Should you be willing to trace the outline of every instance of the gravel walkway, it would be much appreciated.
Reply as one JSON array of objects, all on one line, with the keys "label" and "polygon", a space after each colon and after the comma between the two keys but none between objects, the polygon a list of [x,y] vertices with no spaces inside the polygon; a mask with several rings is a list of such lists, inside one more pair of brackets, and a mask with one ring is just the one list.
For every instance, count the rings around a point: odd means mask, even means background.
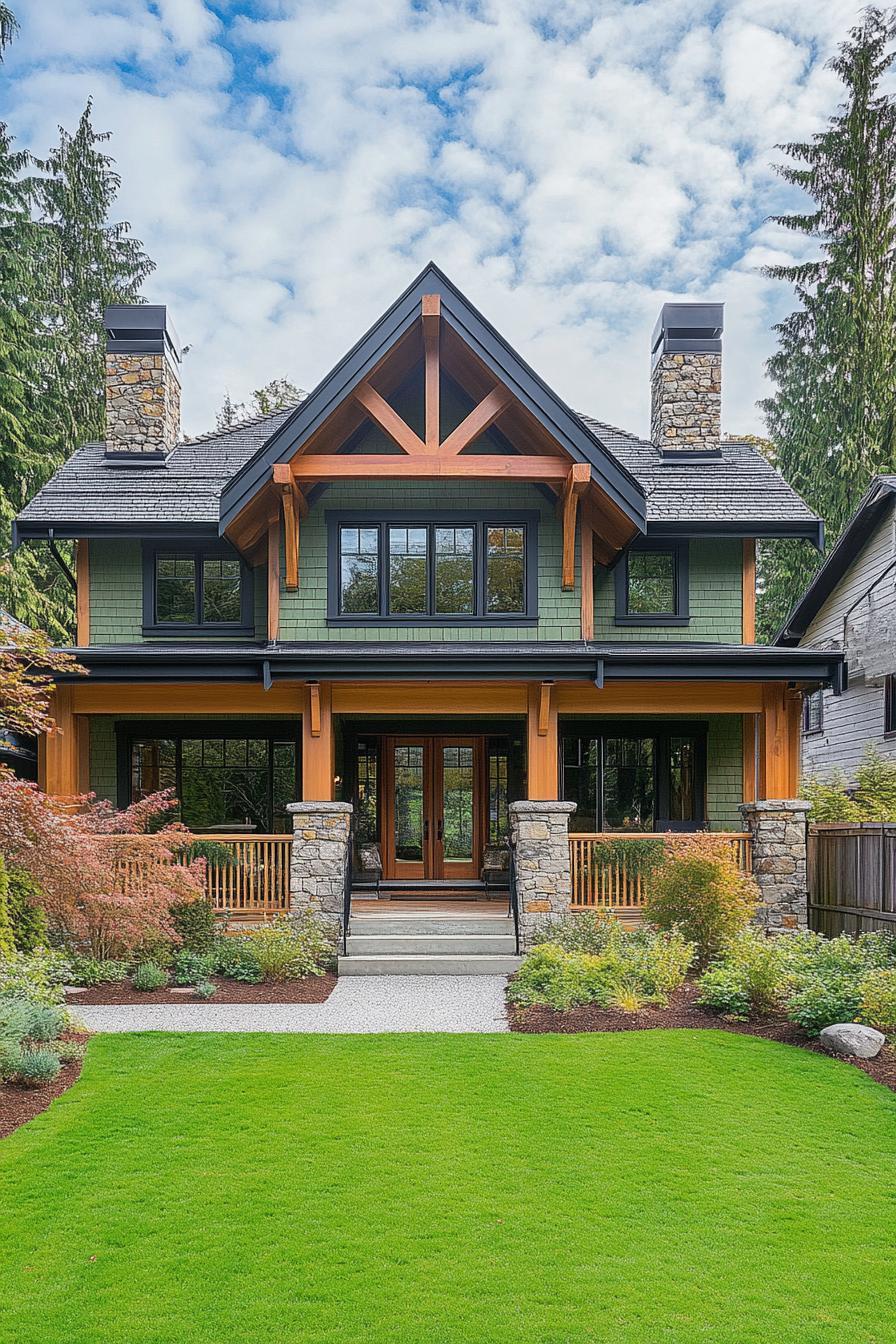
[{"label": "gravel walkway", "polygon": [[159,1031],[308,1032],[359,1034],[393,1032],[487,1033],[508,1031],[504,1005],[505,976],[405,976],[353,977],[341,978],[324,1004],[241,1005],[189,1004],[133,1006],[103,1006],[71,1005],[74,1016],[93,1032]]}]

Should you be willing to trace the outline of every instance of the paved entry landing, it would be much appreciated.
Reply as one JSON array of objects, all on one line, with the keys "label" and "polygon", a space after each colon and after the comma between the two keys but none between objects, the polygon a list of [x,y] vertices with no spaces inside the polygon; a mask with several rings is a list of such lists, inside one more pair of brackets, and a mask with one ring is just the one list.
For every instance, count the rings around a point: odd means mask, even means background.
[{"label": "paved entry landing", "polygon": [[340,980],[325,1004],[253,1005],[176,1004],[172,1005],[75,1006],[73,1012],[91,1031],[106,1032],[150,1031],[305,1032],[358,1034],[398,1032],[488,1033],[508,1031],[503,998],[507,977],[503,975],[457,976],[352,976]]}]

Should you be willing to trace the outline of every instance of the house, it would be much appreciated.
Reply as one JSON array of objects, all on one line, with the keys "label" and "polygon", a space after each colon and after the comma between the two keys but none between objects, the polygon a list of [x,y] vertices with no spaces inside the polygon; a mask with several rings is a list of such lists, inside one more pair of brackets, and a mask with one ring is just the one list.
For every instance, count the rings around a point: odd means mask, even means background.
[{"label": "house", "polygon": [[188,826],[248,845],[290,830],[289,806],[302,799],[304,829],[294,806],[295,835],[325,840],[306,822],[311,807],[335,826],[349,803],[355,849],[378,845],[385,891],[477,891],[487,851],[506,842],[514,801],[551,803],[578,833],[742,828],[741,802],[796,794],[801,690],[842,689],[842,656],[837,650],[757,646],[753,640],[756,538],[797,537],[819,544],[821,523],[752,445],[721,439],[722,304],[665,304],[653,334],[651,360],[652,442],[570,409],[438,268],[430,264],[300,405],[224,431],[184,440],[179,432],[180,352],[166,309],[151,305],[107,309],[106,442],[85,444],[24,509],[16,523],[17,544],[76,540],[78,656],[90,677],[58,683],[57,712],[64,733],[41,744],[41,781],[55,795],[90,789],[121,804],[161,787],[174,787]]},{"label": "house", "polygon": [[838,768],[851,780],[869,742],[883,755],[896,758],[896,512],[896,475],[877,475],[824,564],[819,569],[775,639],[780,647],[842,652],[849,664],[849,689],[837,698],[821,685],[804,696],[802,726],[802,774],[823,776]]}]

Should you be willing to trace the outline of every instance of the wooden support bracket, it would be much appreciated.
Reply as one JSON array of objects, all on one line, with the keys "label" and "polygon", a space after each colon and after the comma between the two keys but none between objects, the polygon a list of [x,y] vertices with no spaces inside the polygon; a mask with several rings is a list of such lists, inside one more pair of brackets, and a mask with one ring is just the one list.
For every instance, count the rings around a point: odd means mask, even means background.
[{"label": "wooden support bracket", "polygon": [[569,470],[558,506],[562,514],[563,538],[561,588],[567,591],[574,589],[575,583],[575,547],[576,519],[578,500],[590,483],[591,469],[588,464],[576,463]]},{"label": "wooden support bracket", "polygon": [[395,444],[405,453],[411,455],[425,455],[427,451],[426,445],[404,420],[369,383],[364,382],[355,388],[353,395],[355,399]]},{"label": "wooden support bracket", "polygon": [[459,454],[491,426],[513,399],[509,390],[499,385],[494,388],[465,418],[442,443],[439,449],[440,454],[451,456]]},{"label": "wooden support bracket", "polygon": [[321,733],[321,715],[320,684],[312,681],[308,684],[309,696],[309,708],[310,732],[312,737],[319,737]]}]

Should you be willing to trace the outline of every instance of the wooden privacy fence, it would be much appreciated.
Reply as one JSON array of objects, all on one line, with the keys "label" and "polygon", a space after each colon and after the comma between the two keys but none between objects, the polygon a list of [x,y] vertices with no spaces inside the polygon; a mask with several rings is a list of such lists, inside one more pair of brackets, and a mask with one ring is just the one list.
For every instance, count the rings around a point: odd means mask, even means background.
[{"label": "wooden privacy fence", "polygon": [[809,827],[808,846],[809,925],[812,929],[827,936],[876,930],[896,932],[896,826],[882,823],[820,823]]},{"label": "wooden privacy fence", "polygon": [[[644,904],[645,896],[640,857],[644,852],[638,842],[662,842],[670,838],[664,833],[632,833],[622,834],[595,833],[591,834],[569,834],[573,908],[601,908],[621,910],[637,910]],[[714,836],[734,850],[740,868],[745,872],[751,870],[751,838],[748,833],[716,832]]]},{"label": "wooden privacy fence", "polygon": [[[192,835],[191,840],[213,844],[229,854],[229,861],[224,861],[224,853],[206,859],[206,891],[213,908],[238,914],[273,913],[289,910],[289,879],[291,836],[286,834],[266,835],[231,834]],[[124,888],[133,880],[140,865],[138,860],[118,864],[119,878]]]}]

